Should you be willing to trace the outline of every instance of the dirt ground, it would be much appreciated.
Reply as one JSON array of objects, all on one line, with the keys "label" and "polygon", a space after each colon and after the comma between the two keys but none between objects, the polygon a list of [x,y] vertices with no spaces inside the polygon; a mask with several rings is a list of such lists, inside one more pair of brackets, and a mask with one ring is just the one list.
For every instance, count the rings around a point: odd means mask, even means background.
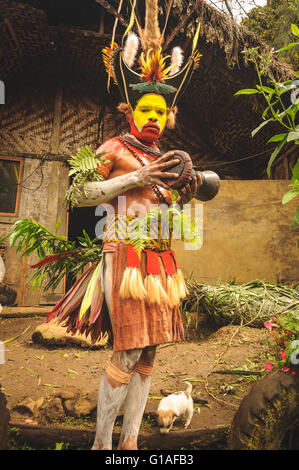
[{"label": "dirt ground", "polygon": [[[199,340],[200,332],[186,331],[186,336],[193,339],[181,343],[158,345],[152,380],[151,388],[146,410],[154,412],[162,395],[161,390],[173,392],[187,388],[183,380],[189,380],[192,384],[195,410],[190,429],[213,429],[229,425],[242,399],[249,391],[254,381],[258,380],[261,376],[250,374],[255,371],[265,371],[264,365],[267,360],[267,351],[266,344],[268,336],[266,330],[248,327],[225,326],[210,334],[204,333]],[[20,420],[20,416],[15,415],[13,408],[27,396],[36,401],[42,397],[47,401],[56,393],[72,387],[80,391],[82,395],[89,394],[96,399],[100,377],[104,370],[111,356],[112,350],[110,346],[95,350],[81,348],[77,346],[51,347],[34,343],[32,337],[33,330],[45,320],[41,317],[0,319],[0,340],[4,341],[22,334],[16,339],[5,344],[5,363],[0,365],[0,383],[6,396],[12,420],[16,419]],[[240,369],[250,375],[225,374],[216,372],[228,369]],[[96,426],[93,419],[87,425],[92,429]],[[178,423],[173,429],[179,429],[183,424]],[[76,420],[70,424],[76,424]]]}]

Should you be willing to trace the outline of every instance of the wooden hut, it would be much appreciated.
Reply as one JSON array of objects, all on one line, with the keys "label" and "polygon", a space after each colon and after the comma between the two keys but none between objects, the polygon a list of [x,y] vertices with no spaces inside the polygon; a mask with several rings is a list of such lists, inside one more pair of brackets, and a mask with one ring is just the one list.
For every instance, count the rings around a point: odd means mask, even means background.
[{"label": "wooden hut", "polygon": [[[69,184],[67,158],[85,143],[96,149],[102,141],[121,132],[127,127],[124,118],[115,110],[119,99],[118,89],[111,84],[109,94],[107,90],[107,80],[100,54],[101,49],[109,44],[119,2],[96,0],[0,0],[0,80],[5,84],[5,104],[0,104],[0,236],[7,234],[16,218],[31,218],[52,229],[58,220],[63,221],[56,233],[74,238],[84,228],[92,232],[96,222],[93,209],[78,209],[70,213],[62,200]],[[194,3],[194,15],[188,19],[172,41],[171,34],[165,36],[171,47],[181,42],[188,32],[183,48],[190,49],[195,26],[195,19],[199,17],[201,26],[198,49],[202,55],[201,61],[179,110],[180,117],[176,131],[168,131],[160,142],[163,149],[180,148],[188,151],[197,167],[216,170],[222,179],[253,180],[266,178],[265,168],[274,146],[266,143],[275,130],[269,127],[252,139],[251,132],[260,121],[265,104],[256,95],[235,97],[234,93],[242,88],[253,88],[256,82],[256,75],[251,63],[245,63],[243,48],[259,46],[267,49],[254,34],[232,22],[230,18],[203,2]],[[2,250],[6,266],[5,282],[18,291],[18,306],[54,304],[65,290],[64,283],[53,293],[43,294],[39,291],[32,291],[25,281],[31,261],[16,254],[14,249],[4,246]],[[289,146],[273,166],[272,178],[289,179],[296,156],[293,147]],[[187,18],[184,2],[176,1],[170,15],[167,30],[172,31],[177,27],[178,19]],[[116,42],[120,39],[129,21],[130,2],[125,1],[117,25]],[[292,78],[292,72],[286,64],[275,61],[270,71],[277,79],[284,80]],[[142,0],[138,5],[137,13],[141,18],[144,7]],[[161,18],[165,17],[165,11],[161,10]]]}]

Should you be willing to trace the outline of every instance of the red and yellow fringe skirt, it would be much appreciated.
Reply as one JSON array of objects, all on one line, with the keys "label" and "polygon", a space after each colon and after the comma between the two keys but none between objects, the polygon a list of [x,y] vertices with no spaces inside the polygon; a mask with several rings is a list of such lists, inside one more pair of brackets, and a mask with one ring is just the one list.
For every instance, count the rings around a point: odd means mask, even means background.
[{"label": "red and yellow fringe skirt", "polygon": [[117,351],[138,348],[176,341],[183,341],[184,334],[179,305],[180,301],[186,293],[183,275],[176,269],[174,254],[171,250],[159,253],[144,248],[139,258],[130,245],[118,243],[113,256],[112,314],[112,319],[114,343],[114,350]]},{"label": "red and yellow fringe skirt", "polygon": [[[148,240],[139,257],[127,237],[121,237],[119,228],[123,220],[119,223],[116,216],[117,236],[111,237],[112,230],[108,231],[104,240],[103,253],[113,252],[112,302],[111,323],[109,326],[109,315],[104,299],[105,293],[101,292],[103,284],[102,279],[103,273],[102,268],[97,281],[94,276],[96,266],[87,271],[66,294],[48,315],[47,322],[56,317],[71,333],[81,332],[90,335],[94,344],[106,331],[113,335],[113,350],[117,351],[141,348],[176,341],[182,341],[185,337],[179,307],[180,302],[186,295],[187,291],[183,274],[178,268],[175,253],[169,249],[169,240]],[[88,292],[88,301],[86,304],[86,292]],[[82,304],[86,305],[82,313]]]}]

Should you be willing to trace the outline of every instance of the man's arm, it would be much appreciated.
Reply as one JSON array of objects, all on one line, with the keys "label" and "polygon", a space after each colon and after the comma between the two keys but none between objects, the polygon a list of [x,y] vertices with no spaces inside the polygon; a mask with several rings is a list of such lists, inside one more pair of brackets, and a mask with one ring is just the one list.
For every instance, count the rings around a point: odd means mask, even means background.
[{"label": "man's arm", "polygon": [[106,181],[98,182],[89,182],[85,184],[85,190],[86,196],[82,190],[82,199],[78,203],[78,207],[96,206],[97,205],[108,202],[116,197],[121,194],[131,189],[142,185],[138,176],[137,171],[135,171],[127,174],[121,175]]},{"label": "man's arm", "polygon": [[[179,175],[173,173],[169,173],[164,170],[179,162],[179,160],[174,160],[168,161],[169,158],[174,155],[174,152],[168,152],[152,163],[135,171],[124,174],[102,182],[90,182],[85,184],[85,195],[83,190],[81,191],[82,195],[82,199],[78,202],[78,207],[95,206],[108,202],[123,193],[136,187],[145,186],[156,185],[164,187],[166,189],[170,189],[165,182],[164,178],[175,178]],[[109,154],[107,158],[109,161]]]}]

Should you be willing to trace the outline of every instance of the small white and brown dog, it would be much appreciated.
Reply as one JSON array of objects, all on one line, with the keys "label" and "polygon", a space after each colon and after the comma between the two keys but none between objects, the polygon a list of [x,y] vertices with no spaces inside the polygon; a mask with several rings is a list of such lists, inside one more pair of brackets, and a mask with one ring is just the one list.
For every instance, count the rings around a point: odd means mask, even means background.
[{"label": "small white and brown dog", "polygon": [[162,399],[160,402],[156,413],[158,425],[160,429],[160,433],[165,434],[169,432],[172,428],[174,421],[180,417],[186,416],[185,430],[189,427],[193,414],[193,400],[191,396],[192,388],[192,384],[186,381],[187,386],[187,390],[185,391],[176,392]]}]

